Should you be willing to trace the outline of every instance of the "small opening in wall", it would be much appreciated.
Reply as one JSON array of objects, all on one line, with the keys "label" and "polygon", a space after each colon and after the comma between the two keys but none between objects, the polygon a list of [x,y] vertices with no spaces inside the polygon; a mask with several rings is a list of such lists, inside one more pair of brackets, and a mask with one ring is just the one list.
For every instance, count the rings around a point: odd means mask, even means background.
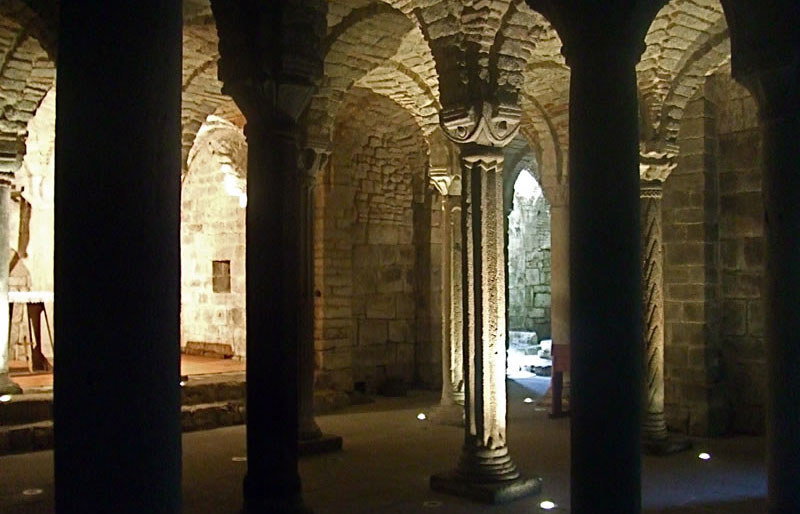
[{"label": "small opening in wall", "polygon": [[230,260],[214,260],[212,263],[212,288],[214,293],[222,293],[231,292]]}]

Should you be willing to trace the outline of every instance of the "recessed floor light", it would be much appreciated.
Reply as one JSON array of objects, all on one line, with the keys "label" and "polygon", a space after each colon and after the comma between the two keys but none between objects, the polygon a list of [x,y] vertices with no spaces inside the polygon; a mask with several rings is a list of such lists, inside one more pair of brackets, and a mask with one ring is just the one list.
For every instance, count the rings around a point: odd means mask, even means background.
[{"label": "recessed floor light", "polygon": [[527,404],[533,403],[533,399],[529,397],[527,397],[522,401]]},{"label": "recessed floor light", "polygon": [[0,396],[0,402],[5,403],[10,402],[12,398],[12,395],[8,394],[5,394]]},{"label": "recessed floor light", "polygon": [[421,412],[417,415],[417,419],[421,421],[426,420],[427,418],[426,414]]},{"label": "recessed floor light", "polygon": [[26,496],[32,496],[41,495],[43,492],[43,490],[39,488],[31,488],[23,491],[22,494]]},{"label": "recessed floor light", "polygon": [[553,509],[557,506],[554,502],[547,500],[543,501],[539,504],[539,505],[542,510],[551,510]]},{"label": "recessed floor light", "polygon": [[703,452],[698,455],[698,458],[702,460],[707,461],[711,459],[711,455],[709,453]]},{"label": "recessed floor light", "polygon": [[247,457],[245,456],[235,456],[230,459],[234,462],[245,462],[247,461]]},{"label": "recessed floor light", "polygon": [[426,501],[423,503],[423,507],[428,508],[437,508],[442,506],[442,502],[440,501],[432,500],[430,501]]}]

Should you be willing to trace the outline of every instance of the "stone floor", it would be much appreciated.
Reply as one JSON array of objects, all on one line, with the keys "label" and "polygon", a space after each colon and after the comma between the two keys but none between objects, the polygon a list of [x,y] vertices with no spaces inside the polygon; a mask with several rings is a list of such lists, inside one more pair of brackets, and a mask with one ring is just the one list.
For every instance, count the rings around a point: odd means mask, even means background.
[{"label": "stone floor", "polygon": [[[539,503],[548,498],[559,506],[551,512],[569,513],[569,419],[550,420],[536,403],[523,403],[525,397],[537,394],[515,383],[510,384],[509,442],[513,458],[524,473],[544,478],[543,494],[505,505],[493,506],[481,505],[431,492],[428,486],[429,475],[455,465],[463,437],[463,430],[417,420],[417,413],[428,411],[439,396],[428,392],[412,392],[408,398],[393,399],[381,398],[373,404],[354,406],[335,414],[317,418],[324,431],[344,436],[344,450],[336,454],[305,458],[300,464],[306,499],[316,514],[367,514],[464,513],[528,514],[540,512]],[[746,514],[765,512],[766,485],[763,461],[763,438],[738,437],[713,440],[696,440],[694,451],[664,458],[644,458],[643,496],[646,514]],[[241,481],[247,465],[238,458],[245,455],[244,427],[237,427],[184,434],[184,510],[185,514],[235,513],[241,504]],[[4,514],[41,514],[53,512],[52,451],[0,458],[0,511]],[[701,461],[696,456],[701,450],[711,454],[711,461]]]}]

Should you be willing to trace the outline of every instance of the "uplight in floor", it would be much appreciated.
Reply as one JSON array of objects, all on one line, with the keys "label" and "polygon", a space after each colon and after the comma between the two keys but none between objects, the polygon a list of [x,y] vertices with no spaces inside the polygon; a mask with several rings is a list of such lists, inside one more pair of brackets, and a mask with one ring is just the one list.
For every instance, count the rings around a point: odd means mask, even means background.
[{"label": "uplight in floor", "polygon": [[698,455],[698,458],[701,460],[707,461],[711,459],[711,455],[709,453],[703,452]]},{"label": "uplight in floor", "polygon": [[542,510],[544,510],[548,511],[553,509],[557,506],[556,505],[555,503],[549,500],[544,500],[546,501],[542,501],[539,505]]},{"label": "uplight in floor", "polygon": [[427,419],[427,417],[425,413],[420,412],[417,416],[417,419],[421,421],[423,421]]}]

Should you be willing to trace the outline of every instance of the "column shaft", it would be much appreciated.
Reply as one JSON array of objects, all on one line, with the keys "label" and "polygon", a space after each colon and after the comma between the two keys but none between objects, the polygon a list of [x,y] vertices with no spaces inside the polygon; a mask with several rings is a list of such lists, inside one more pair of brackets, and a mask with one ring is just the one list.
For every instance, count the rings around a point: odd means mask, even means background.
[{"label": "column shaft", "polygon": [[442,202],[442,320],[442,374],[443,380],[441,402],[435,416],[441,423],[463,425],[464,409],[463,383],[461,314],[461,267],[459,246],[460,242],[460,196],[442,195]]},{"label": "column shaft", "polygon": [[[9,242],[10,238],[9,229],[10,207],[10,183],[0,180],[0,305],[8,305],[9,266],[10,250]],[[21,388],[9,378],[9,317],[3,313],[8,310],[0,310],[0,394],[16,394],[21,393]]]},{"label": "column shaft", "polygon": [[[298,229],[300,233],[300,245],[299,256],[302,267],[302,273],[299,281],[301,298],[299,356],[299,440],[312,440],[322,437],[322,432],[314,418],[314,382],[315,360],[314,335],[314,266],[313,249],[314,245],[313,216],[314,177],[313,170],[308,171],[312,171],[301,177],[302,183],[300,190],[299,204],[300,222]],[[306,173],[301,168],[300,173]]]},{"label": "column shaft", "polygon": [[55,383],[55,505],[58,513],[181,513],[180,359],[179,346],[180,211],[181,1],[171,0],[141,2],[65,2],[60,9],[56,127],[55,246],[56,331],[59,339]]},{"label": "column shaft", "polygon": [[766,428],[767,438],[768,508],[769,514],[785,514],[800,512],[800,405],[797,401],[797,392],[800,388],[800,346],[797,339],[800,332],[800,202],[796,199],[800,191],[800,145],[796,136],[800,131],[800,100],[798,96],[800,69],[796,65],[780,70],[764,72],[758,79],[761,90],[755,92],[760,101],[763,141],[764,168],[763,181],[766,241],[766,293],[765,314],[768,375],[767,416]]},{"label": "column shaft", "polygon": [[246,219],[247,371],[247,436],[248,468],[244,483],[245,512],[289,512],[302,511],[301,487],[297,468],[298,450],[298,343],[303,332],[300,322],[302,315],[301,289],[298,285],[305,268],[299,259],[302,235],[298,229],[299,216],[300,180],[297,169],[297,145],[294,123],[276,116],[266,120],[249,120],[245,130],[248,142],[248,201]]},{"label": "column shaft", "polygon": [[660,182],[643,182],[640,189],[641,204],[642,272],[643,306],[644,376],[644,398],[642,428],[645,441],[657,441],[664,440],[668,437],[664,415],[664,309],[663,276],[662,201],[662,186]]},{"label": "column shaft", "polygon": [[[634,514],[641,511],[641,445],[640,426],[642,395],[640,218],[639,205],[638,124],[635,62],[629,49],[608,43],[608,48],[587,48],[577,56],[570,56],[571,76],[570,107],[570,217],[571,413],[571,509],[576,514],[592,513]],[[608,132],[608,126],[614,126],[613,135]]]}]

